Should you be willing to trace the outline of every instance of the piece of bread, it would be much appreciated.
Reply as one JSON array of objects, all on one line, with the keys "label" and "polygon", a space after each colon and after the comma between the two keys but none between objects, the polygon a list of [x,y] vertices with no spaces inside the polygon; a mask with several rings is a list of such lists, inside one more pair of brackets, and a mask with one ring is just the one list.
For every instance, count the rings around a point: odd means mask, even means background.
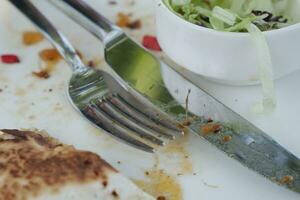
[{"label": "piece of bread", "polygon": [[136,186],[128,179],[123,176],[97,155],[87,151],[80,151],[71,146],[65,145],[43,133],[38,131],[0,130],[0,200],[82,200],[153,200],[154,198],[145,193]]}]

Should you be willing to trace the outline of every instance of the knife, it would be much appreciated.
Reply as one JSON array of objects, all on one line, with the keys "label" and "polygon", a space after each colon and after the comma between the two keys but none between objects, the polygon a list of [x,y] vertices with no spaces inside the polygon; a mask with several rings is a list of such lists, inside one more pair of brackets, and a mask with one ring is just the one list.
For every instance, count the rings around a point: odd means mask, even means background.
[{"label": "knife", "polygon": [[[201,88],[193,83],[193,75],[177,66],[172,64],[167,66],[165,62],[161,62],[160,66],[151,66],[151,64],[140,62],[141,55],[129,55],[138,57],[130,70],[122,68],[122,62],[126,61],[126,57],[131,48],[141,48],[131,42],[129,47],[123,49],[123,59],[118,59],[119,63],[113,63],[113,66],[121,66],[113,69],[117,74],[171,117],[182,122],[185,129],[204,138],[219,149],[245,166],[253,170],[274,182],[300,194],[300,160],[294,155],[284,148],[265,133],[238,114],[233,111]],[[98,38],[103,37],[103,32],[107,31],[111,25],[106,19],[81,0],[52,0],[50,2],[60,9],[92,33]],[[199,98],[181,103],[175,102],[169,95],[175,96],[176,91],[172,90],[172,85],[184,82],[187,87],[187,95],[189,90]],[[106,49],[106,62],[109,64],[117,59],[111,59],[118,52],[109,52],[110,49]],[[197,114],[192,112],[194,107],[203,107]],[[189,113],[186,113],[183,107],[188,108]]]}]

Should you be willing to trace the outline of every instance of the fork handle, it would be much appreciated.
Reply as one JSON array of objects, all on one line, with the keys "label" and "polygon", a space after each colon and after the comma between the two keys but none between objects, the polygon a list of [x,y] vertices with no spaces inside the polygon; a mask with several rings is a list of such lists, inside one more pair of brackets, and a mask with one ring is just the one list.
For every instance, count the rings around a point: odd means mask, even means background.
[{"label": "fork handle", "polygon": [[51,42],[64,58],[68,64],[72,67],[75,73],[79,73],[86,72],[88,69],[82,62],[72,45],[69,42],[50,22],[30,1],[31,0],[8,0],[17,8],[29,19],[35,24],[47,39]]},{"label": "fork handle", "polygon": [[110,34],[118,33],[122,30],[121,29],[112,23],[106,18],[93,9],[93,8],[83,1],[81,0],[50,0],[51,3],[61,10],[71,18],[80,24],[88,30],[103,42],[105,43],[106,42],[106,38],[110,36]]}]

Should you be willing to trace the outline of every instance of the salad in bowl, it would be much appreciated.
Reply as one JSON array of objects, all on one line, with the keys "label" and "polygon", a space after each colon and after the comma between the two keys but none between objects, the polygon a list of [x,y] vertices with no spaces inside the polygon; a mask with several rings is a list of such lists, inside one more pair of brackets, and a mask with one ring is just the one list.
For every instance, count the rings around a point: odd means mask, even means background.
[{"label": "salad in bowl", "polygon": [[300,56],[298,55],[300,51],[300,20],[300,1],[296,0],[157,0],[156,19],[158,41],[166,54],[173,60],[185,68],[208,79],[226,84],[241,85],[248,85],[261,83],[263,90],[263,103],[264,107],[275,107],[276,103],[273,80],[284,76],[300,68]]}]

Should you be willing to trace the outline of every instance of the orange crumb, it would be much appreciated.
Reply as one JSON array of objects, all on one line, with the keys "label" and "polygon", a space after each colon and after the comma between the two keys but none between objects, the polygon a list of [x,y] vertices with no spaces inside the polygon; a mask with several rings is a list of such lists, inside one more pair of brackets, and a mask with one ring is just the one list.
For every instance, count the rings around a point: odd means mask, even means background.
[{"label": "orange crumb", "polygon": [[41,33],[32,31],[27,31],[23,33],[23,44],[28,46],[31,45],[38,43],[44,39],[43,35]]}]

